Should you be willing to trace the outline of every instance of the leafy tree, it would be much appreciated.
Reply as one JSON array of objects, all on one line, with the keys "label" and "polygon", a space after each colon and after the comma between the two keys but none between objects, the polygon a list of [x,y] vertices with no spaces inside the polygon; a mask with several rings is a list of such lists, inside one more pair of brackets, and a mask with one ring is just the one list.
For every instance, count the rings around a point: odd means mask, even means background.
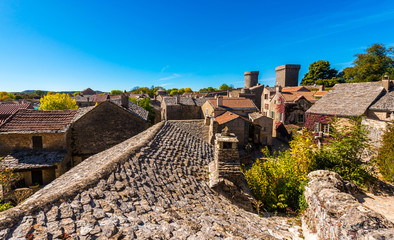
[{"label": "leafy tree", "polygon": [[72,94],[74,97],[81,94],[79,93],[81,92],[76,92]]},{"label": "leafy tree", "polygon": [[193,92],[191,88],[186,88],[184,89],[185,93]]},{"label": "leafy tree", "polygon": [[45,91],[40,90],[36,90],[35,92],[34,90],[34,94],[35,94],[41,98],[43,96],[47,94],[47,92]]},{"label": "leafy tree", "polygon": [[0,92],[0,101],[11,101],[15,99],[15,95],[12,93],[4,92]]},{"label": "leafy tree", "polygon": [[219,88],[219,90],[229,90],[233,89],[233,87],[226,84],[222,84]]},{"label": "leafy tree", "polygon": [[366,49],[366,53],[358,54],[355,55],[356,58],[353,62],[354,67],[348,67],[343,70],[345,78],[347,82],[367,82],[378,81],[382,80],[382,76],[387,73],[393,77],[394,75],[394,47],[387,47],[383,44],[377,43]]},{"label": "leafy tree", "polygon": [[394,122],[392,122],[389,126],[388,124],[386,131],[383,136],[382,141],[382,145],[378,151],[378,155],[376,159],[377,164],[379,169],[379,171],[385,179],[386,180],[390,182],[394,182]]},{"label": "leafy tree", "polygon": [[77,109],[78,107],[75,100],[71,98],[68,94],[62,93],[49,93],[48,91],[48,94],[40,99],[40,106],[39,110],[60,110],[73,109]]},{"label": "leafy tree", "polygon": [[331,68],[329,61],[320,60],[315,62],[314,62],[309,66],[309,70],[305,75],[301,82],[301,85],[313,85],[315,84],[319,85],[323,85],[326,87],[330,87],[336,84],[337,83],[341,82],[341,79],[342,73],[338,73],[338,70]]},{"label": "leafy tree", "polygon": [[200,92],[210,92],[217,91],[217,89],[212,87],[207,87],[209,88],[203,88],[198,91]]},{"label": "leafy tree", "polygon": [[148,119],[149,123],[153,124],[155,118],[155,114],[153,106],[152,107],[150,98],[139,99],[139,100],[135,98],[129,98],[130,100],[131,101],[136,104],[143,108],[149,112]]},{"label": "leafy tree", "polygon": [[110,95],[119,95],[123,93],[121,90],[112,90],[110,93]]}]

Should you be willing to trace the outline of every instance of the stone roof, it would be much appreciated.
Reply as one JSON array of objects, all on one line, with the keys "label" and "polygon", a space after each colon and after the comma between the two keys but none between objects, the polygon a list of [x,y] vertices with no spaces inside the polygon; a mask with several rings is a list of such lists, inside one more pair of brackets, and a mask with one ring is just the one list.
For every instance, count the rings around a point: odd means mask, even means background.
[{"label": "stone roof", "polygon": [[371,110],[380,111],[390,111],[388,112],[394,111],[394,91],[392,88],[391,91],[388,92],[386,91],[384,96],[382,97],[373,104],[371,105],[369,109]]},{"label": "stone roof", "polygon": [[[178,96],[179,98],[179,104],[183,105],[196,106],[201,106],[205,103],[206,99],[204,98],[198,98],[186,97]],[[167,105],[176,105],[176,96],[167,96],[163,98],[164,103]]]},{"label": "stone roof", "polygon": [[[136,116],[146,121],[148,121],[149,112],[143,108],[139,106],[133,102],[129,101],[129,106],[127,110]],[[112,102],[119,106],[121,106],[121,99],[114,99],[109,101]]]},{"label": "stone roof", "polygon": [[209,188],[207,180],[207,171],[205,167],[213,158],[213,148],[207,143],[193,136],[168,122],[162,122],[122,143],[87,159],[49,184],[18,206],[0,213],[0,238],[22,238],[31,233],[38,239],[68,235],[74,240],[77,236],[92,239],[108,239],[112,237],[116,239],[221,239],[275,239],[274,237],[290,239],[300,230],[294,227],[294,232],[288,230],[287,218],[263,218],[239,208],[224,197]]},{"label": "stone roof", "polygon": [[63,161],[64,157],[65,157],[66,153],[65,151],[51,151],[53,152],[45,151],[31,151],[25,150],[27,151],[20,151],[14,152],[6,156],[0,161],[0,167],[5,168],[16,170],[20,170],[37,169],[42,168],[53,167],[55,163]]},{"label": "stone roof", "polygon": [[259,112],[252,112],[254,113],[249,113],[248,115],[250,120],[253,121],[262,117],[267,117],[265,116]]},{"label": "stone roof", "polygon": [[80,92],[81,95],[92,95],[96,94],[96,91],[95,91],[90,88],[88,88]]},{"label": "stone roof", "polygon": [[215,116],[215,120],[219,123],[219,125],[226,123],[235,119],[240,118],[244,119],[244,120],[249,122],[249,119],[246,118],[235,113],[228,111],[226,111],[226,112],[216,117]]},{"label": "stone roof", "polygon": [[62,132],[66,131],[69,125],[74,118],[78,110],[66,110],[46,111],[42,111],[26,109],[20,109],[6,120],[0,127],[0,133],[4,132],[9,133],[22,133],[45,132]]},{"label": "stone roof", "polygon": [[236,110],[237,109],[256,109],[257,112],[257,108],[253,102],[253,101],[247,98],[239,97],[233,97],[235,98],[227,97],[223,97],[223,106],[217,106],[217,100],[218,99],[214,98],[207,99],[214,108],[217,109],[223,108],[225,109],[227,108]]},{"label": "stone roof", "polygon": [[382,93],[384,89],[381,82],[364,82],[362,83],[356,83],[336,84],[331,91],[326,94],[310,108],[307,112],[308,113],[337,116],[359,116],[364,114],[369,107]]},{"label": "stone roof", "polygon": [[298,92],[302,91],[309,92],[311,91],[303,86],[297,86],[295,87],[286,87],[282,88],[282,92]]}]

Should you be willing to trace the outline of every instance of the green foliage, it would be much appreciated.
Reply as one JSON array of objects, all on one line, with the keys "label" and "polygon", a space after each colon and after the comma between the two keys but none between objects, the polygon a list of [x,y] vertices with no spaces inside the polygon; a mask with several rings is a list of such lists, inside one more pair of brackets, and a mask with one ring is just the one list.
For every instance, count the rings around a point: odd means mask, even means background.
[{"label": "green foliage", "polygon": [[356,58],[353,62],[354,67],[348,67],[343,70],[345,78],[347,82],[365,82],[378,81],[382,80],[382,76],[386,73],[392,77],[394,77],[394,47],[387,47],[383,44],[377,43],[366,49],[366,53],[358,54],[355,55]]},{"label": "green foliage", "polygon": [[384,178],[386,180],[392,183],[394,182],[394,122],[392,122],[392,123],[388,125],[385,133],[383,136],[382,141],[382,145],[378,151],[378,155],[376,159],[377,164],[380,172]]},{"label": "green foliage", "polygon": [[35,94],[40,97],[40,98],[48,93],[47,91],[37,90],[35,90],[34,93]]},{"label": "green foliage", "polygon": [[73,109],[77,109],[78,107],[75,100],[71,98],[68,94],[62,93],[52,93],[48,92],[48,94],[40,99],[40,106],[39,110],[60,110]]},{"label": "green foliage", "polygon": [[13,208],[13,206],[9,203],[4,203],[0,202],[0,212],[4,211],[8,209]]},{"label": "green foliage", "polygon": [[136,94],[146,93],[147,94],[152,97],[152,96],[156,95],[157,90],[161,89],[165,89],[163,87],[159,86],[151,86],[151,88],[145,87],[136,87],[131,90],[131,93]]},{"label": "green foliage", "polygon": [[[264,162],[257,160],[250,169],[245,171],[245,176],[250,188],[257,200],[261,200],[266,211],[285,211],[289,210],[293,211],[305,209],[307,206],[303,195],[304,187],[307,182],[307,174],[314,170],[323,169],[334,171],[341,175],[345,180],[349,180],[361,186],[371,180],[371,175],[367,172],[364,164],[361,164],[361,154],[364,149],[368,147],[367,140],[367,133],[359,119],[350,119],[351,125],[342,127],[337,129],[333,128],[330,136],[320,149],[314,140],[313,134],[304,128],[299,134],[295,134],[294,138],[290,143],[290,149],[282,153],[272,156],[266,150],[267,160]],[[333,126],[337,126],[334,122]]]},{"label": "green foliage", "polygon": [[151,106],[151,102],[150,98],[139,99],[139,100],[135,98],[129,98],[130,101],[138,105],[143,108],[149,112],[148,119],[149,123],[153,124],[155,117],[154,109],[152,105]]},{"label": "green foliage", "polygon": [[119,95],[123,93],[121,90],[112,90],[110,93],[110,95]]},{"label": "green foliage", "polygon": [[13,93],[5,92],[0,92],[0,101],[11,101],[15,99],[15,95]]},{"label": "green foliage", "polygon": [[222,84],[219,88],[219,90],[229,90],[233,89],[233,86],[230,86],[226,84]]},{"label": "green foliage", "polygon": [[212,87],[207,87],[209,88],[203,88],[198,91],[200,92],[210,92],[217,91],[217,89]]},{"label": "green foliage", "polygon": [[301,85],[312,85],[316,84],[319,85],[323,85],[326,87],[334,86],[337,83],[342,82],[342,77],[341,79],[342,74],[338,73],[338,70],[331,68],[330,63],[327,61],[320,60],[315,62],[314,62],[309,66],[309,70],[305,75],[301,82]]}]

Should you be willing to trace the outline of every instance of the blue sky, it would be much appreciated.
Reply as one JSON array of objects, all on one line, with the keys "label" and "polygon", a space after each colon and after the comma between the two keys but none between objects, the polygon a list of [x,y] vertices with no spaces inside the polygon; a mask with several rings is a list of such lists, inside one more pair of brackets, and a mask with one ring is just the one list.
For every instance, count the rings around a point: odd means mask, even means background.
[{"label": "blue sky", "polygon": [[194,90],[209,86],[218,87],[223,83],[232,84],[236,87],[243,87],[243,72],[260,70],[259,83],[273,85],[275,80],[275,67],[284,64],[301,64],[300,80],[308,70],[309,64],[318,60],[328,60],[334,68],[341,69],[350,66],[356,53],[361,53],[370,45],[378,42],[394,47],[394,0],[366,1],[345,0],[337,1],[197,1],[53,1],[15,1],[1,0],[0,5],[0,91],[21,91],[29,89],[37,89],[58,91],[81,90],[90,87],[96,90],[109,91],[114,89],[129,90],[136,86],[190,87]]}]

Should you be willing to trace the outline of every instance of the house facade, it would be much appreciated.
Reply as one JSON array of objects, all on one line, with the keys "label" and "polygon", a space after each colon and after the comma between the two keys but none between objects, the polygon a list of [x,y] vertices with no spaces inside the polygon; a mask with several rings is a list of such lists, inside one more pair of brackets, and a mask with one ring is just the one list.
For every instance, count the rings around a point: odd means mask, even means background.
[{"label": "house facade", "polygon": [[161,120],[183,120],[200,119],[204,119],[203,113],[201,107],[207,99],[203,98],[197,98],[177,96],[164,96],[161,102]]}]

